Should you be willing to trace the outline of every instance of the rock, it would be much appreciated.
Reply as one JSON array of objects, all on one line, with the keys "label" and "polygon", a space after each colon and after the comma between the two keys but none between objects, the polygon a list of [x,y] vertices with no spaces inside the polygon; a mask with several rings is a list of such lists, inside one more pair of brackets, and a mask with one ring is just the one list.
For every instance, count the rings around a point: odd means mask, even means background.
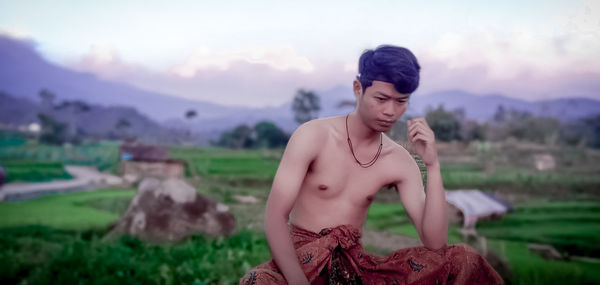
[{"label": "rock", "polygon": [[482,256],[486,259],[486,260],[496,271],[502,278],[505,282],[506,284],[510,284],[512,283],[513,275],[511,270],[507,262],[505,262],[499,255],[494,252],[490,250],[488,250],[485,255]]},{"label": "rock", "polygon": [[547,260],[563,260],[565,259],[555,248],[550,245],[546,244],[528,244],[528,249],[534,253],[538,254],[539,255],[543,258]]},{"label": "rock", "polygon": [[196,192],[194,188],[181,179],[173,179],[161,180],[154,178],[146,178],[139,185],[137,194],[132,200],[126,212],[120,220],[115,223],[107,238],[125,234],[135,236],[145,240],[158,243],[163,242],[176,242],[185,240],[189,236],[195,234],[206,234],[210,236],[220,236],[232,234],[235,230],[235,218],[226,205],[209,200]]},{"label": "rock", "polygon": [[546,171],[555,169],[556,164],[554,156],[550,154],[538,154],[534,155],[534,161],[536,169],[540,171]]}]

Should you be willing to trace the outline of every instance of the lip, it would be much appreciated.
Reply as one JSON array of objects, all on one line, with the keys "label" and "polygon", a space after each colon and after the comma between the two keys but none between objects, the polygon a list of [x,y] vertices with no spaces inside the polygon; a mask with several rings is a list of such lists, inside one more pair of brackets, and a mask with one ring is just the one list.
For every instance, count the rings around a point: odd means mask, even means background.
[{"label": "lip", "polygon": [[393,125],[394,122],[392,121],[381,120],[377,120],[379,123],[384,125],[389,126]]}]

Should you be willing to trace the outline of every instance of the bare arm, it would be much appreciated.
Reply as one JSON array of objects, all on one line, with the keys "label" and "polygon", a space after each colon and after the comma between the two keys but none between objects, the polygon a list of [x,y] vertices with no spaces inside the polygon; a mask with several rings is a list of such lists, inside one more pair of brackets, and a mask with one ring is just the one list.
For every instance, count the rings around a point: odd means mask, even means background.
[{"label": "bare arm", "polygon": [[301,269],[290,235],[288,225],[289,214],[299,193],[300,188],[309,166],[311,162],[316,156],[317,150],[314,138],[315,129],[306,124],[299,127],[290,139],[282,158],[276,174],[273,183],[266,206],[265,223],[265,230],[273,258],[275,262],[281,270],[288,283],[293,284],[308,284],[308,280]]},{"label": "bare arm", "polygon": [[427,186],[424,193],[419,169],[415,162],[409,157],[406,163],[408,170],[402,179],[401,183],[397,185],[404,205],[415,226],[424,245],[431,249],[438,249],[447,244],[447,207],[445,195],[441,177],[439,160],[438,160],[433,131],[427,125],[424,119],[418,118],[409,123],[409,138],[415,146],[417,152],[422,158],[427,167]]}]

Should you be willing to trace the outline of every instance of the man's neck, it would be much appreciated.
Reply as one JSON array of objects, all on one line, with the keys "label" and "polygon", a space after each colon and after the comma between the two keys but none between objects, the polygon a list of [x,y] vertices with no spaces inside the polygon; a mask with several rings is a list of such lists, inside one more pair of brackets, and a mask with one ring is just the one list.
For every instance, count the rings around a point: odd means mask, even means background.
[{"label": "man's neck", "polygon": [[348,128],[349,136],[355,146],[361,145],[367,145],[375,141],[379,142],[381,134],[381,132],[374,130],[365,124],[356,112],[356,111],[350,113],[348,119]]}]

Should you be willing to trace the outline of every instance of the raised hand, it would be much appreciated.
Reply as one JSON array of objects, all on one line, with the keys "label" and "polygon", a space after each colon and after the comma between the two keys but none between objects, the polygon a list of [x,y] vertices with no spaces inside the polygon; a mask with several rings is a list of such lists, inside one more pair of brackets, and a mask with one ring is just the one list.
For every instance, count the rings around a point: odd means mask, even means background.
[{"label": "raised hand", "polygon": [[426,166],[430,166],[439,163],[438,158],[437,150],[435,144],[435,137],[434,133],[428,125],[426,120],[422,117],[412,119],[407,122],[408,136],[409,141],[412,143],[414,148],[416,152],[422,159]]}]

